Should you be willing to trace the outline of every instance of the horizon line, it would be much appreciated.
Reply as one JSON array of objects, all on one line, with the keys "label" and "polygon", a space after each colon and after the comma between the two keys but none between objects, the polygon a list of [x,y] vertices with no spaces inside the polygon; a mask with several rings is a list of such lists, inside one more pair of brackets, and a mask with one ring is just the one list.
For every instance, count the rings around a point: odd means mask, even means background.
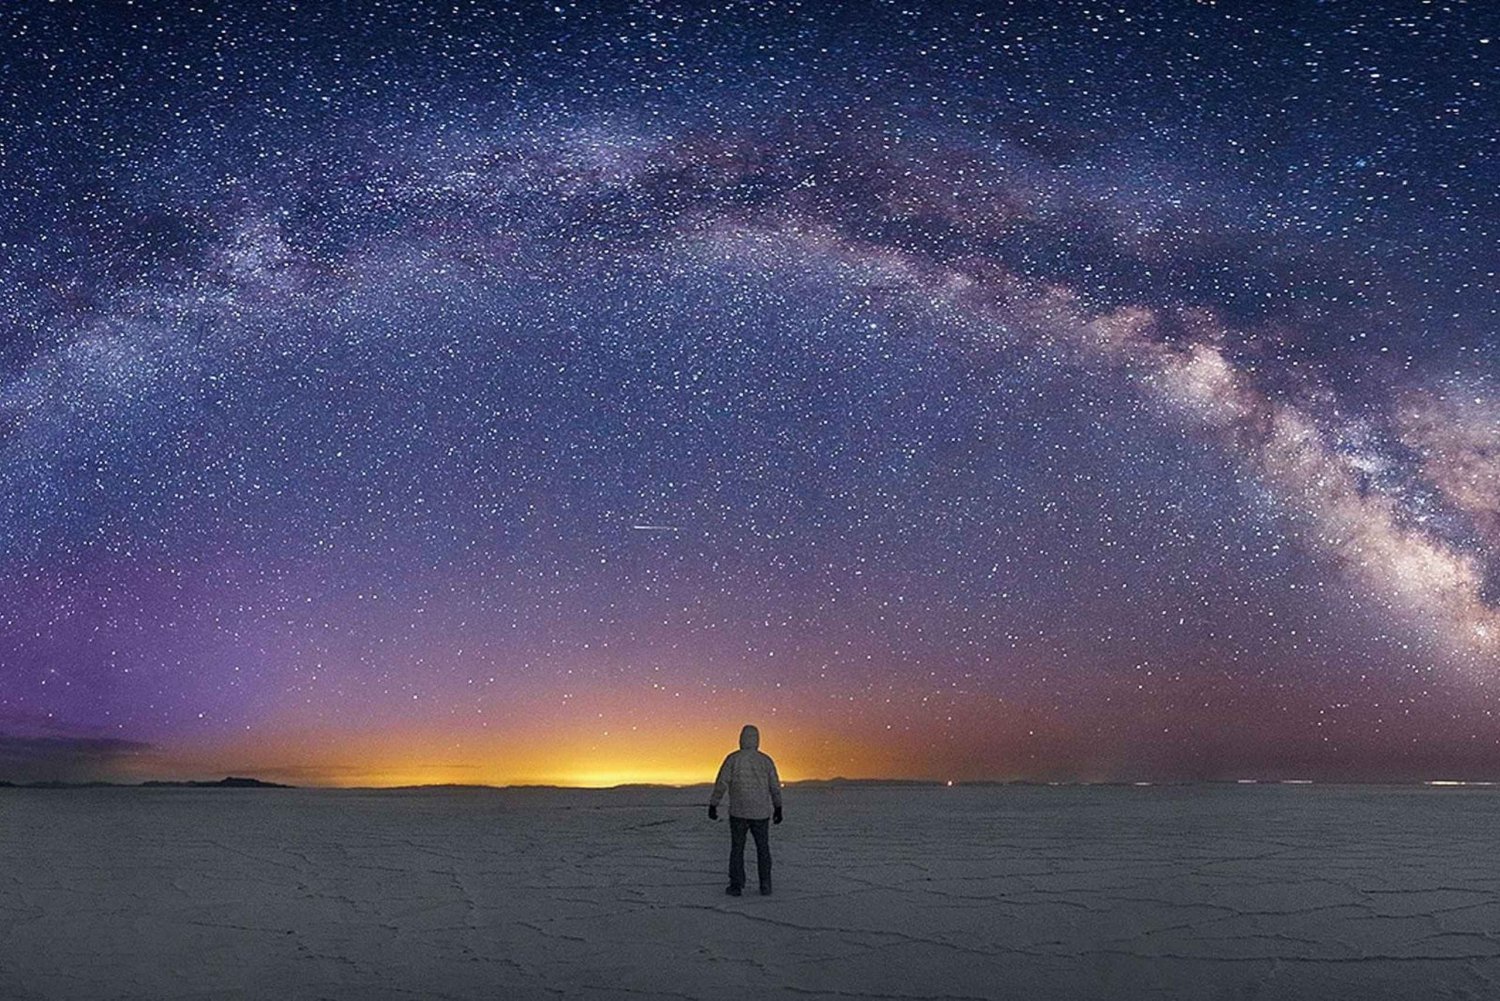
[{"label": "horizon line", "polygon": [[[1017,778],[1001,779],[953,779],[837,776],[788,780],[782,786],[843,784],[917,786],[943,788],[989,786],[1073,787],[1084,786],[1137,787],[1211,785],[1240,786],[1402,786],[1447,788],[1500,786],[1500,779],[1225,778],[1058,780]],[[252,776],[228,776],[215,780],[187,779],[146,779],[132,782],[107,779],[42,779],[22,781],[0,779],[0,788],[145,788],[160,787],[292,789],[330,791],[402,791],[432,789],[543,790],[608,791],[637,788],[686,789],[714,786],[712,781],[677,783],[644,781],[597,785],[524,782],[499,784],[448,782],[373,785],[299,784],[259,779]]]}]

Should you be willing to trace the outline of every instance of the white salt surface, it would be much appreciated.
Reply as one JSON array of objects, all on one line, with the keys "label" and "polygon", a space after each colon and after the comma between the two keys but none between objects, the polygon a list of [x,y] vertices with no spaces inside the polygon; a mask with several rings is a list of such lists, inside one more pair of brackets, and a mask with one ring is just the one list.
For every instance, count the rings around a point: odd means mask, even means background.
[{"label": "white salt surface", "polygon": [[706,790],[345,792],[302,790],[0,790],[0,999],[384,999],[391,998],[1124,998],[1500,998],[1500,789],[1261,787],[788,789],[786,823],[773,829],[777,894],[756,896],[752,846],[749,896],[724,896],[727,826],[704,817]]}]

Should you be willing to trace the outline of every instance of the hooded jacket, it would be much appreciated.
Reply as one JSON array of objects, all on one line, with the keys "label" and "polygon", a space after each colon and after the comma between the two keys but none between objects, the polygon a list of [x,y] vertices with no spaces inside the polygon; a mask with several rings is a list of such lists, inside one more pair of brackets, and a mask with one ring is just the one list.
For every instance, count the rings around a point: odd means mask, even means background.
[{"label": "hooded jacket", "polygon": [[721,765],[709,805],[716,805],[728,794],[730,816],[748,819],[765,819],[771,817],[773,809],[779,809],[782,804],[780,780],[773,759],[759,750],[759,731],[754,725],[745,725],[740,733],[740,749],[729,754]]}]

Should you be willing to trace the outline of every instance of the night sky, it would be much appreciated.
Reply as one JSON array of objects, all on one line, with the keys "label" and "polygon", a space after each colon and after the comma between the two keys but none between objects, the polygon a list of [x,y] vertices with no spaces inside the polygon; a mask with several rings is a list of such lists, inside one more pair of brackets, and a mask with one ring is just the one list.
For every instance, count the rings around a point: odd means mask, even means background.
[{"label": "night sky", "polygon": [[809,3],[12,3],[0,23],[0,779],[210,777],[231,773],[310,783],[708,781],[744,722],[757,722],[785,777],[898,776],[950,779],[1500,779],[1500,342],[1496,327],[1496,9],[1485,2]]}]

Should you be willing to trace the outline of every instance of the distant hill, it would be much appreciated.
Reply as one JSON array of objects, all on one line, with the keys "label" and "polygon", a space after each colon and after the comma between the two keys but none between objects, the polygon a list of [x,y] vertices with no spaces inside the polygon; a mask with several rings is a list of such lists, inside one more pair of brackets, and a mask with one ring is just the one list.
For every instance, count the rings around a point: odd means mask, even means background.
[{"label": "distant hill", "polygon": [[835,777],[828,779],[807,779],[783,783],[789,786],[806,787],[919,787],[940,786],[945,784],[936,780],[914,779],[888,779],[874,778],[866,779]]},{"label": "distant hill", "polygon": [[433,783],[429,784],[416,784],[396,786],[348,787],[353,790],[387,792],[432,791],[460,791],[493,790],[509,788],[539,788],[529,786],[509,787],[492,785],[480,783]]},{"label": "distant hill", "polygon": [[296,787],[252,778],[231,776],[215,781],[175,781],[153,780],[136,784],[99,781],[73,782],[53,780],[18,783],[0,780],[0,788],[49,789],[124,788],[272,788],[283,789]]},{"label": "distant hill", "polygon": [[253,778],[229,776],[217,781],[147,781],[139,784],[144,787],[234,788],[294,788],[293,786],[265,781]]}]

